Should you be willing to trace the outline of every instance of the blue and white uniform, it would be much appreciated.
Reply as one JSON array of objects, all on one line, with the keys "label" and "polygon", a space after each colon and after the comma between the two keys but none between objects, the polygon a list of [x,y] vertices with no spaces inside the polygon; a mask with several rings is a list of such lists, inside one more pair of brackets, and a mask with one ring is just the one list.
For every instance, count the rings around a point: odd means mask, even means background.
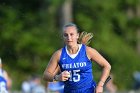
[{"label": "blue and white uniform", "polygon": [[92,68],[92,64],[91,60],[88,59],[86,52],[86,46],[83,44],[79,44],[79,49],[77,53],[76,54],[72,54],[72,55],[68,53],[67,46],[66,46],[62,48],[62,52],[60,58],[59,65],[61,69],[62,73],[64,71],[69,71],[71,76],[68,80],[64,82],[65,86],[64,87],[64,93],[93,93],[95,86],[96,85],[94,81],[93,82]]},{"label": "blue and white uniform", "polygon": [[7,88],[7,82],[3,75],[4,74],[4,70],[0,69],[0,93],[8,93]]}]

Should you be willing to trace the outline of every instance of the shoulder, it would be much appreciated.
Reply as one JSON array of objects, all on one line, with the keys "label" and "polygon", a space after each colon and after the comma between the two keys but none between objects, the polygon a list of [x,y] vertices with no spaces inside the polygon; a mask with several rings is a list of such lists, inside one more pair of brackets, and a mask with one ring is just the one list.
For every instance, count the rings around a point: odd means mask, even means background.
[{"label": "shoulder", "polygon": [[86,47],[86,51],[90,53],[91,52],[96,52],[97,50],[91,47],[87,46]]},{"label": "shoulder", "polygon": [[86,52],[89,59],[94,58],[92,57],[98,54],[98,51],[94,48],[87,46],[86,47]]},{"label": "shoulder", "polygon": [[6,80],[8,78],[8,74],[7,74],[6,70],[2,69],[1,72],[1,77],[5,78]]},{"label": "shoulder", "polygon": [[61,55],[62,51],[62,48],[58,50],[53,53],[52,58],[58,58],[59,59]]},{"label": "shoulder", "polygon": [[0,73],[4,75],[7,74],[7,71],[3,69],[1,69]]},{"label": "shoulder", "polygon": [[55,51],[53,55],[60,56],[62,51],[62,48],[60,49],[56,51]]}]

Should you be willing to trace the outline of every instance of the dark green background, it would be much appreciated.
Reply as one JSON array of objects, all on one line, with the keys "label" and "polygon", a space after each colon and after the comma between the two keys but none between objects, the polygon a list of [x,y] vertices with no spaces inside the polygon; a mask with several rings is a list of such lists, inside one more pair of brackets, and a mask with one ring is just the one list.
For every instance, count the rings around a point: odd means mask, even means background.
[{"label": "dark green background", "polygon": [[[33,74],[38,74],[42,77],[44,71],[51,56],[55,51],[63,46],[60,21],[61,15],[60,8],[65,0],[1,0],[0,3],[0,55],[3,61],[3,68],[6,69],[12,79],[13,83],[13,90],[17,89],[19,90],[21,86],[21,82],[27,77]],[[140,69],[140,55],[137,49],[137,45],[140,40],[137,36],[138,36],[137,32],[140,27],[140,16],[136,15],[137,8],[140,4],[139,0],[86,0],[88,1],[82,0],[73,0],[73,4],[72,8],[73,10],[72,14],[74,23],[78,25],[80,31],[85,31],[94,33],[94,37],[90,45],[90,46],[96,49],[109,61],[112,66],[111,72],[114,76],[114,81],[117,86],[119,90],[124,90],[132,88],[133,80],[133,72]],[[95,76],[95,80],[98,81],[101,70],[94,62],[93,65],[93,71]],[[128,14],[129,9],[132,10],[132,14],[134,14],[131,18]]]}]

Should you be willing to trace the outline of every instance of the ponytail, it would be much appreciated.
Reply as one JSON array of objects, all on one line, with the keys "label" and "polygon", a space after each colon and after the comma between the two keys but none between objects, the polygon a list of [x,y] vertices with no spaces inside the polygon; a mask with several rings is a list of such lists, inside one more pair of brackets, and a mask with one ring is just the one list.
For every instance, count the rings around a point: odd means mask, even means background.
[{"label": "ponytail", "polygon": [[79,38],[78,39],[78,43],[88,45],[91,41],[91,40],[93,37],[93,33],[89,33],[84,31],[82,33],[81,31]]}]

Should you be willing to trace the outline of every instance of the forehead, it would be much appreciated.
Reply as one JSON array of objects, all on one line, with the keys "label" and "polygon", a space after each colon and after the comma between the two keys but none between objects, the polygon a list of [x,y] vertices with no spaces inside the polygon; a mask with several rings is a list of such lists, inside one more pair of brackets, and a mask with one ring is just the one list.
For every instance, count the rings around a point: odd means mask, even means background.
[{"label": "forehead", "polygon": [[65,27],[63,32],[66,33],[77,33],[77,31],[76,27],[72,26],[68,26],[70,27]]}]

